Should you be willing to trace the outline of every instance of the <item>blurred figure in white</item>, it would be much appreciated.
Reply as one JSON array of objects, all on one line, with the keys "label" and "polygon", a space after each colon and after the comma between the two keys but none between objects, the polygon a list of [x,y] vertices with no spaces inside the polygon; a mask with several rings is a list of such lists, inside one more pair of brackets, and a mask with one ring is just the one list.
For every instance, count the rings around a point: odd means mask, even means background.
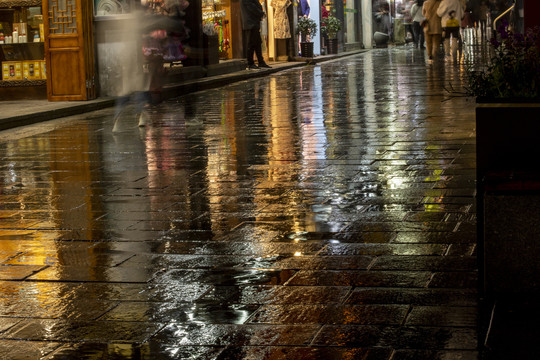
[{"label": "blurred figure in white", "polygon": [[157,9],[155,1],[143,0],[138,6],[135,1],[133,7],[122,33],[123,40],[122,45],[126,56],[122,59],[121,79],[122,83],[120,95],[117,100],[114,118],[113,132],[121,131],[120,120],[127,105],[130,101],[134,103],[135,116],[138,120],[138,127],[146,126],[147,116],[144,110],[151,104],[159,103],[161,99],[161,90],[166,73],[164,67],[164,57],[169,62],[181,60],[185,58],[180,40],[187,37],[183,19],[183,10],[190,4],[182,0],[167,0]]},{"label": "blurred figure in white", "polygon": [[[441,19],[441,24],[442,28],[448,28],[447,22],[452,19],[451,27],[455,26],[454,22],[457,22],[457,27],[459,31],[460,22],[464,15],[464,10],[460,0],[442,0],[437,10],[437,14]],[[457,38],[456,36],[452,36],[452,32],[448,31],[445,31],[444,42],[444,47],[445,57],[451,57],[451,51],[454,56],[454,60],[457,60],[457,51],[461,38],[458,31]],[[450,15],[453,13],[453,16]]]}]

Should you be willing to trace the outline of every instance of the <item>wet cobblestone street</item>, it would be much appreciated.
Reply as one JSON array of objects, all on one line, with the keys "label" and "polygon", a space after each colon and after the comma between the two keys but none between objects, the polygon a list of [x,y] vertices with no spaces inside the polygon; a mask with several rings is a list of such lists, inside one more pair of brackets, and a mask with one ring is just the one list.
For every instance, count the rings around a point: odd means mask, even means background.
[{"label": "wet cobblestone street", "polygon": [[120,120],[121,131],[112,133],[114,109],[108,109],[0,133],[0,359],[367,359],[372,360],[475,359],[479,356],[476,252],[474,100],[450,96],[446,89],[462,90],[464,66],[450,63],[427,64],[423,53],[406,46],[371,51],[314,66],[308,66],[173,99],[147,111],[148,126],[139,129],[130,107]]}]

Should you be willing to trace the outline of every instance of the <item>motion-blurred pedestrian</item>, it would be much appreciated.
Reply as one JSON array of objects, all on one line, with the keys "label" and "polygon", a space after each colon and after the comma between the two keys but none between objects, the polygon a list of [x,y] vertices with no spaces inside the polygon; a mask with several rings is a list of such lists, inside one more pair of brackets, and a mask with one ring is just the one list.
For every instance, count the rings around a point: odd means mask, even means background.
[{"label": "motion-blurred pedestrian", "polygon": [[461,39],[459,31],[460,29],[460,21],[463,17],[464,11],[460,0],[442,0],[437,10],[437,15],[441,17],[441,24],[444,30],[444,51],[446,57],[450,57],[450,52],[454,56],[454,60],[457,60],[457,51],[459,42]]},{"label": "motion-blurred pedestrian", "polygon": [[437,15],[437,10],[440,4],[441,4],[441,0],[428,0],[424,2],[422,10],[422,15],[426,18],[426,23],[424,27],[424,31],[426,40],[427,52],[430,61],[436,58],[439,52],[439,48],[441,43],[442,33],[441,17]]},{"label": "motion-blurred pedestrian", "polygon": [[479,9],[479,17],[478,17],[480,25],[481,35],[482,39],[486,39],[487,37],[487,22],[488,18],[489,8],[486,1],[482,1],[482,2]]},{"label": "motion-blurred pedestrian", "polygon": [[413,22],[414,42],[416,48],[420,47],[421,49],[425,48],[424,44],[425,40],[424,32],[421,26],[422,21],[426,18],[422,15],[422,7],[425,0],[416,0],[416,1],[411,8],[411,14]]}]

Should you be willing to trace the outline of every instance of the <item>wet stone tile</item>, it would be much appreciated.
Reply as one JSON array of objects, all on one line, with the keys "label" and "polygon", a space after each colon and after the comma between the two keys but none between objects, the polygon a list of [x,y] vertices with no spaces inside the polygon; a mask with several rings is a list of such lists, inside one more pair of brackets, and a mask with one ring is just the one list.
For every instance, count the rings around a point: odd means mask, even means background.
[{"label": "wet stone tile", "polygon": [[0,252],[0,265],[7,264],[10,259],[20,254],[20,252],[16,251],[4,251]]},{"label": "wet stone tile", "polygon": [[479,352],[474,350],[449,350],[445,351],[427,350],[406,350],[398,349],[393,355],[392,359],[399,360],[443,360],[450,359],[471,360],[475,360],[479,359]]},{"label": "wet stone tile", "polygon": [[396,237],[396,233],[392,232],[342,232],[337,234],[336,234],[335,238],[343,243],[389,243]]},{"label": "wet stone tile", "polygon": [[148,282],[154,275],[150,269],[138,268],[137,270],[128,268],[96,267],[72,266],[51,266],[28,278],[34,280],[59,281],[72,281],[117,282],[126,282],[141,283]]},{"label": "wet stone tile", "polygon": [[398,232],[421,231],[450,232],[455,230],[457,223],[424,222],[407,222],[403,221],[397,222],[371,222],[366,223],[361,221],[354,222],[346,230],[356,232],[360,231],[371,232]]},{"label": "wet stone tile", "polygon": [[37,298],[31,297],[9,302],[3,309],[3,316],[26,318],[31,313],[33,318],[47,318],[51,319],[58,318],[62,318],[74,320],[92,320],[102,315],[116,305],[116,302],[106,301],[86,298],[70,299],[66,296],[45,297],[41,296]]},{"label": "wet stone tile", "polygon": [[242,325],[188,324],[173,324],[168,325],[152,338],[150,342],[155,342],[163,344],[174,345],[224,346],[231,345],[239,346],[250,345],[256,346],[269,345],[276,346],[280,345],[284,346],[305,345],[309,344],[319,328],[319,326],[313,325],[276,325],[272,326],[264,325]]},{"label": "wet stone tile", "polygon": [[[15,325],[21,321],[21,319],[11,318],[6,317],[2,317],[1,319],[0,317],[0,332],[4,331],[10,328]],[[3,314],[2,314],[2,316],[8,316]]]},{"label": "wet stone tile", "polygon": [[125,261],[135,255],[131,253],[90,254],[79,254],[75,252],[70,254],[66,254],[61,252],[58,252],[47,257],[43,257],[43,253],[31,253],[21,254],[7,262],[5,264],[22,265],[55,265],[57,264],[63,266],[88,266],[98,264],[104,266],[115,266]]},{"label": "wet stone tile", "polygon": [[103,316],[99,320],[151,322],[168,323],[174,321],[180,323],[230,324],[243,324],[258,307],[253,305],[232,305],[201,301],[201,302],[185,304],[176,302],[123,302]]},{"label": "wet stone tile", "polygon": [[345,303],[356,304],[396,304],[427,305],[464,306],[478,306],[477,296],[478,297],[476,289],[414,289],[392,288],[379,288],[355,288],[347,299]]},{"label": "wet stone tile", "polygon": [[148,230],[144,231],[138,230],[129,230],[123,229],[120,231],[117,229],[106,230],[100,229],[93,229],[91,232],[76,230],[65,231],[57,240],[70,241],[95,241],[104,242],[103,245],[110,245],[110,242],[135,242],[150,241],[155,239],[162,235],[163,231],[154,231]]},{"label": "wet stone tile", "polygon": [[125,301],[143,301],[148,299],[148,289],[149,285],[141,283],[101,283],[89,282],[78,285],[78,287],[64,297],[67,299],[79,299],[83,298],[88,299],[96,299],[114,301],[124,300]]},{"label": "wet stone tile", "polygon": [[453,307],[431,306],[414,306],[409,315],[405,324],[407,326],[430,326],[453,327],[468,327],[473,328],[478,325],[478,309],[475,307]]},{"label": "wet stone tile", "polygon": [[432,271],[474,271],[477,267],[477,258],[469,256],[466,257],[460,256],[379,256],[374,262],[370,269],[375,270],[393,270]]},{"label": "wet stone tile", "polygon": [[383,287],[406,287],[421,288],[426,286],[431,276],[430,272],[406,272],[402,271],[398,272],[386,271],[352,271],[348,270],[338,271],[314,270],[316,271],[300,270],[286,285],[317,286],[360,286]]},{"label": "wet stone tile", "polygon": [[69,294],[81,285],[80,283],[56,283],[27,281],[21,282],[5,281],[0,281],[0,299],[4,299],[8,302],[34,300],[38,300],[61,297],[69,298]]},{"label": "wet stone tile", "polygon": [[384,331],[380,339],[380,346],[387,346],[399,349],[411,349],[468,350],[476,350],[478,345],[477,340],[477,328],[455,328],[433,327],[412,327],[392,328],[388,327]]},{"label": "wet stone tile", "polygon": [[173,254],[213,255],[230,255],[263,256],[277,254],[293,254],[297,252],[301,252],[305,254],[313,254],[319,251],[326,244],[320,243],[296,243],[292,244],[280,243],[239,242],[238,242],[170,242],[165,245],[159,243],[157,248],[151,250],[156,253]]},{"label": "wet stone tile", "polygon": [[63,342],[82,341],[111,342],[120,342],[139,343],[145,340],[158,331],[163,325],[155,323],[127,322],[113,321],[106,322],[94,321],[78,321],[62,320],[43,319],[39,320],[25,320],[19,323],[5,332],[2,336],[7,339],[42,340]]},{"label": "wet stone tile", "polygon": [[242,266],[249,262],[253,257],[237,255],[232,256],[228,255],[190,255],[168,254],[163,255],[159,254],[137,254],[127,260],[120,265],[121,268],[140,267],[152,268],[156,270],[167,269],[197,269],[229,267],[237,267]]},{"label": "wet stone tile", "polygon": [[428,286],[431,288],[476,288],[478,285],[478,274],[475,272],[436,272],[433,276]]},{"label": "wet stone tile", "polygon": [[0,280],[23,280],[27,278],[45,268],[44,266],[36,265],[0,265]]},{"label": "wet stone tile", "polygon": [[281,347],[277,346],[267,347],[252,346],[246,347],[233,347],[229,346],[220,354],[220,358],[227,359],[237,359],[254,360],[261,359],[284,360],[290,359],[299,360],[328,360],[351,359],[374,360],[386,360],[390,359],[392,349],[371,348],[373,349],[359,348],[316,347]]},{"label": "wet stone tile", "polygon": [[[351,270],[353,269],[366,270],[373,261],[374,257],[361,255],[355,256],[305,256],[301,253],[290,257],[278,257],[278,259],[270,262],[256,262],[257,267],[262,268],[268,267],[280,269],[303,269],[336,270]],[[244,264],[244,266],[248,266],[249,264]]]},{"label": "wet stone tile", "polygon": [[399,324],[403,322],[409,306],[401,305],[265,305],[250,319],[250,323],[285,324],[335,324],[394,325]]},{"label": "wet stone tile", "polygon": [[446,250],[447,246],[440,244],[352,244],[348,243],[346,244],[328,244],[323,251],[321,251],[319,255],[370,255],[443,255]]},{"label": "wet stone tile", "polygon": [[61,346],[61,343],[50,342],[32,341],[0,340],[0,355],[2,359],[17,360],[29,360],[40,359],[52,353],[56,349]]},{"label": "wet stone tile", "polygon": [[[34,226],[40,222],[37,220],[28,219],[28,220],[23,219],[7,218],[8,219],[3,219],[0,223],[0,229],[30,229]],[[5,208],[6,204],[4,204]],[[38,205],[35,206],[39,206],[39,203]]]},{"label": "wet stone tile", "polygon": [[200,298],[212,288],[211,285],[205,284],[186,284],[181,280],[179,281],[155,282],[150,284],[147,292],[145,300],[154,301],[162,301],[166,302],[175,301],[182,301],[189,302],[194,301]]},{"label": "wet stone tile", "polygon": [[46,360],[56,360],[79,359],[83,360],[100,359],[131,359],[135,360],[140,358],[140,351],[137,345],[132,344],[108,343],[82,342],[84,343],[72,343],[63,345],[46,358]]},{"label": "wet stone tile", "polygon": [[356,326],[350,325],[325,325],[318,333],[311,345],[320,346],[357,347],[366,348],[379,347],[380,339],[383,333],[384,327],[365,325]]},{"label": "wet stone tile", "polygon": [[25,240],[31,240],[35,238],[37,234],[38,233],[34,230],[22,229],[7,229],[2,231],[0,235],[0,241],[9,240],[14,240],[18,241]]},{"label": "wet stone tile", "polygon": [[[447,252],[447,255],[452,256],[470,256],[468,257],[474,256],[475,259],[477,247],[476,243],[472,243],[474,244],[451,244]],[[460,269],[455,269],[458,270]]]},{"label": "wet stone tile", "polygon": [[203,360],[228,359],[228,357],[222,355],[222,353],[226,347],[210,346],[180,346],[163,344],[152,341],[144,343],[140,346],[140,356],[136,359],[149,360],[168,360],[172,359],[193,360]]},{"label": "wet stone tile", "polygon": [[452,232],[436,232],[428,231],[426,232],[399,232],[393,242],[400,243],[411,243],[415,244],[422,243],[453,244],[458,243],[476,243],[476,233]]},{"label": "wet stone tile", "polygon": [[272,286],[264,285],[262,286],[215,286],[212,290],[205,294],[202,300],[209,300],[223,302],[229,302],[241,304],[333,304],[342,303],[352,289],[350,287],[318,286],[314,287],[306,286]]},{"label": "wet stone tile", "polygon": [[295,271],[291,270],[268,270],[254,269],[250,270],[234,269],[222,269],[220,270],[172,270],[161,276],[155,279],[159,283],[167,283],[171,281],[183,284],[196,284],[222,286],[233,285],[263,285],[267,284],[278,285],[283,284],[287,281],[294,275]]}]

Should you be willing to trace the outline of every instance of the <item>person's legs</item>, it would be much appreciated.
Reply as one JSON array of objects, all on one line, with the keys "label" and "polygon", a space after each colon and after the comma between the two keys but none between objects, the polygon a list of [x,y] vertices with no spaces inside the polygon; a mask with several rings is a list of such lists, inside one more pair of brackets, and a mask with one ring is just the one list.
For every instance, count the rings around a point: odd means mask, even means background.
[{"label": "person's legs", "polygon": [[413,31],[414,37],[413,37],[415,48],[418,48],[419,45],[421,28],[419,22],[413,22]]},{"label": "person's legs", "polygon": [[435,58],[438,56],[439,49],[441,44],[442,36],[441,34],[432,34],[432,42],[433,40],[432,49],[432,57]]},{"label": "person's legs", "polygon": [[450,44],[451,34],[447,27],[444,30],[444,50],[445,56],[450,56]]},{"label": "person's legs", "polygon": [[485,20],[480,20],[481,35],[482,39],[485,39],[486,37],[487,25],[487,21]]},{"label": "person's legs", "polygon": [[254,65],[254,58],[253,58],[255,50],[252,40],[252,35],[253,29],[249,29],[251,30],[244,30],[245,47],[245,53],[248,65],[248,67]]},{"label": "person's legs", "polygon": [[405,25],[406,34],[405,35],[406,39],[409,32],[411,34],[411,38],[414,44],[416,44],[414,31],[413,30],[413,26],[412,22]]},{"label": "person's legs", "polygon": [[270,68],[270,66],[266,64],[262,52],[262,41],[259,29],[253,29],[251,35],[252,39],[251,39],[254,49],[255,54],[257,58],[258,64],[259,67],[266,68]]},{"label": "person's legs", "polygon": [[115,112],[114,117],[115,121],[118,119],[123,110],[130,99],[130,95],[129,94],[127,95],[121,96],[116,99],[115,104]]},{"label": "person's legs", "polygon": [[433,35],[426,32],[425,35],[426,39],[427,53],[429,58],[431,59],[433,58],[432,54],[433,42]]},{"label": "person's legs", "polygon": [[453,29],[451,33],[452,38],[451,41],[451,48],[453,60],[456,61],[458,60],[458,46],[460,35],[459,28],[455,28],[457,29]]}]

